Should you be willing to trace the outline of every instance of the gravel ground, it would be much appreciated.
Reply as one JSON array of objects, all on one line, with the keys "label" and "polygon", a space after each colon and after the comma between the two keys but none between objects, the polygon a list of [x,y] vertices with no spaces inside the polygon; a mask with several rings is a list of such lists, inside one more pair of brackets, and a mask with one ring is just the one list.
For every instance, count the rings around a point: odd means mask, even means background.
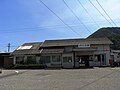
[{"label": "gravel ground", "polygon": [[17,70],[3,70],[1,75],[0,73],[0,90],[120,90],[120,68],[95,68],[93,69],[70,69],[52,70],[19,70],[19,73],[14,72]]}]

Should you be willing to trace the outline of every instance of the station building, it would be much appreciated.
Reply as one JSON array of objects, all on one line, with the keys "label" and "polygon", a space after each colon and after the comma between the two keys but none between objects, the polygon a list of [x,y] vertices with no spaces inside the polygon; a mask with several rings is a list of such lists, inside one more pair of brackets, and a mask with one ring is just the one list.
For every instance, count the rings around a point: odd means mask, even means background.
[{"label": "station building", "polygon": [[26,43],[21,46],[15,50],[12,54],[14,57],[14,64],[44,64],[48,67],[53,67],[58,68],[56,67],[63,68],[75,68],[86,67],[103,66],[109,66],[110,50],[110,45],[113,43],[107,38],[86,38],[84,39],[71,39],[53,40],[45,40],[44,42]]}]

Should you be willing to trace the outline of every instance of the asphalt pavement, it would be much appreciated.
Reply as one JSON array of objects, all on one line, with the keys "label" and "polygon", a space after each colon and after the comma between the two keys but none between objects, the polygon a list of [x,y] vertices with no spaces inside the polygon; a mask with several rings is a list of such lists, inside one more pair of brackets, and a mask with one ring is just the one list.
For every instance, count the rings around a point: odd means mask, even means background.
[{"label": "asphalt pavement", "polygon": [[108,67],[106,68],[102,68],[84,69],[70,69],[52,70],[3,70],[1,74],[0,75],[0,90],[120,90],[120,68],[112,68]]}]

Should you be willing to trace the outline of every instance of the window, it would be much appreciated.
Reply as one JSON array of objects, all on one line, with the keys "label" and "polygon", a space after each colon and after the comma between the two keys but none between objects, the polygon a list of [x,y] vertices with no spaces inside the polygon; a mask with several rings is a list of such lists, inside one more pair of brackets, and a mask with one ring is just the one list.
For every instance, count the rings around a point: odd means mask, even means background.
[{"label": "window", "polygon": [[41,56],[40,61],[40,63],[50,63],[50,56]]},{"label": "window", "polygon": [[27,56],[27,64],[36,64],[36,57],[34,56]]},{"label": "window", "polygon": [[52,56],[52,62],[60,62],[60,56]]},{"label": "window", "polygon": [[89,61],[93,61],[93,56],[89,56]]},{"label": "window", "polygon": [[16,64],[23,64],[24,62],[24,56],[19,56],[21,57],[16,57]]},{"label": "window", "polygon": [[72,62],[72,57],[63,57],[63,62]]}]

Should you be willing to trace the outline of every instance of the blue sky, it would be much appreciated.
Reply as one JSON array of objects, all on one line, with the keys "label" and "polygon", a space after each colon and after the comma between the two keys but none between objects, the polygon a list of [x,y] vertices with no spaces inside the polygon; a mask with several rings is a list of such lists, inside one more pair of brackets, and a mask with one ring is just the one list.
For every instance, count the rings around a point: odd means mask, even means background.
[{"label": "blue sky", "polygon": [[[63,0],[42,0],[48,7],[52,10],[67,24],[72,28],[75,32],[74,32],[60,21],[57,17],[46,8],[40,1],[40,0],[0,0],[0,36],[1,34],[0,43],[0,51],[7,51],[7,47],[6,47],[8,43],[11,43],[11,46],[15,46],[10,49],[13,50],[18,46],[26,42],[39,42],[50,39],[55,39],[74,38],[85,38],[100,28],[105,27],[110,27],[114,26],[114,24],[112,25],[107,22],[103,17],[103,16],[99,14],[97,10],[93,7],[89,1],[90,0],[80,0],[80,1],[85,8],[84,8],[79,4],[78,0],[65,0],[65,1],[78,17],[81,20],[80,21],[73,15],[63,2]],[[119,6],[120,2],[119,0],[98,0],[99,2],[103,7],[115,23],[116,23],[118,27],[120,24],[119,19],[120,21],[120,11],[119,13],[120,5]],[[100,7],[96,1],[97,0],[91,0],[91,1],[107,19],[112,23],[110,20]],[[84,27],[84,25],[87,27],[90,31],[90,32]],[[85,9],[90,13],[86,13]],[[89,17],[91,16],[94,20],[94,21]],[[81,22],[85,24],[83,25],[79,22],[81,21]],[[78,34],[74,33],[77,32]],[[95,21],[96,23],[93,22]]]}]

